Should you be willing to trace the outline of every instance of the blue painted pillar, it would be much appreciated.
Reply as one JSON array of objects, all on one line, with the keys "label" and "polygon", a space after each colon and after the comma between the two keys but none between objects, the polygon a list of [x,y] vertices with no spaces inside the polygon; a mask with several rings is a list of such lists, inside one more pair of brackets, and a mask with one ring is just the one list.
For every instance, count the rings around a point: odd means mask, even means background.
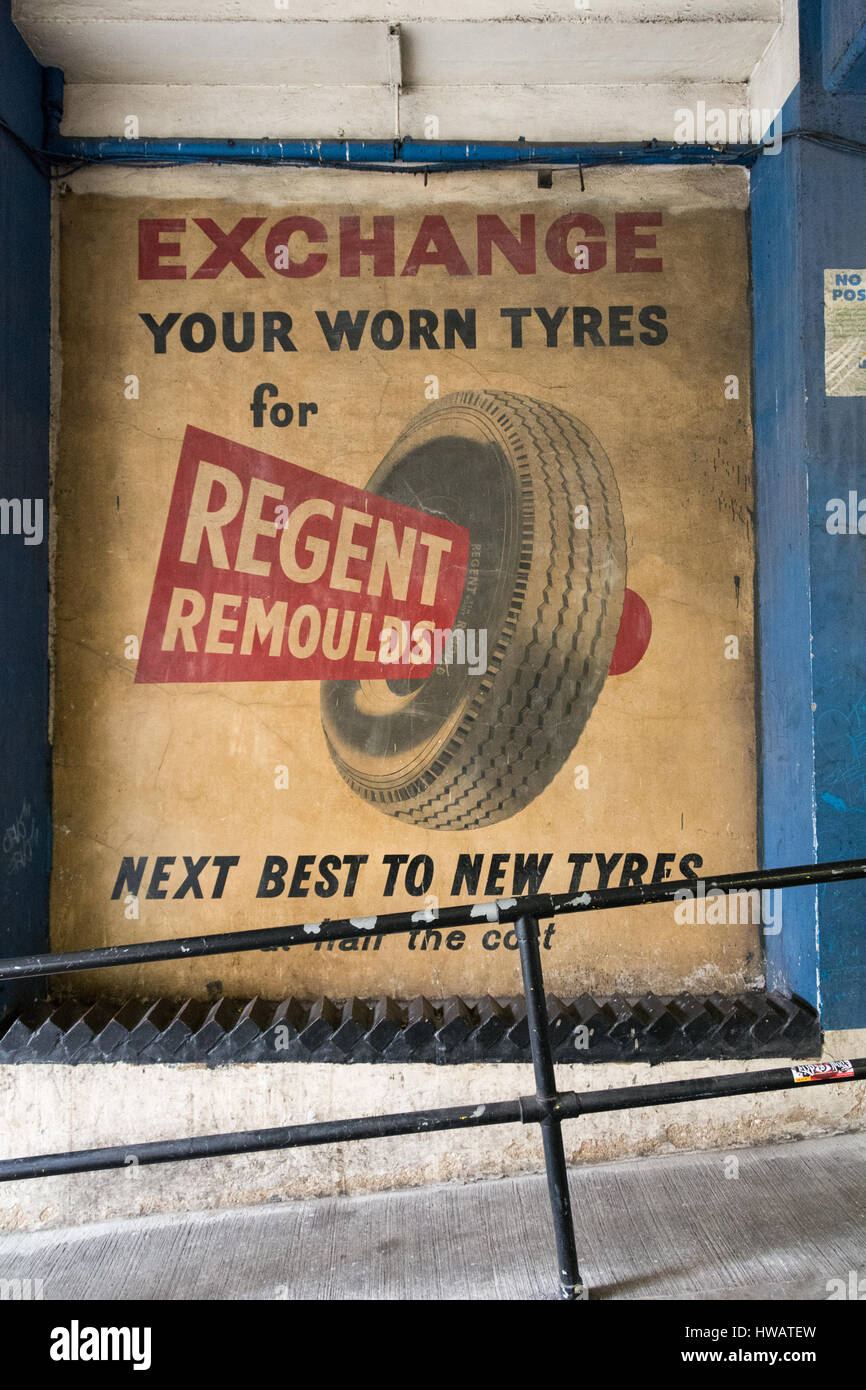
[{"label": "blue painted pillar", "polygon": [[[48,182],[8,132],[0,131],[0,496],[9,506],[0,506],[0,956],[46,950],[50,838],[50,765],[48,739],[48,562],[50,259],[50,210]],[[9,0],[0,0],[0,113],[22,139],[39,148],[42,143],[42,71],[11,22]],[[33,982],[0,987],[0,1016],[21,998],[35,996]],[[30,544],[21,530],[28,513],[18,523],[19,505],[29,500],[31,524],[39,513],[33,504],[42,499],[43,533],[40,543],[32,523]]]},{"label": "blue painted pillar", "polygon": [[[853,90],[859,68],[860,30],[851,0],[800,0],[800,83],[783,110],[785,141],[781,154],[761,156],[753,169],[751,206],[755,329],[755,399],[763,856],[766,864],[854,858],[866,852],[866,534],[831,534],[827,527],[829,499],[866,495],[866,395],[828,396],[825,391],[824,328],[824,269],[866,270],[866,151],[843,141],[866,142],[866,96]],[[866,1026],[866,884],[787,892],[781,934],[767,939],[770,984],[801,994],[819,1007],[825,1029]],[[833,133],[835,142],[810,138],[809,132]]]}]

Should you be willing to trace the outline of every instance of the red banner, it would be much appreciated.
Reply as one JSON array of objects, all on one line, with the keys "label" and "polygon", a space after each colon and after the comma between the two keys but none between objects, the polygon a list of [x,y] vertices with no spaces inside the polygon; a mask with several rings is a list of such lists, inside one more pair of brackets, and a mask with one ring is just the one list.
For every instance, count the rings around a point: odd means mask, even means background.
[{"label": "red banner", "polygon": [[431,674],[437,632],[449,631],[457,615],[468,563],[469,533],[462,527],[189,425],[185,434],[135,676],[137,683],[404,678]]}]

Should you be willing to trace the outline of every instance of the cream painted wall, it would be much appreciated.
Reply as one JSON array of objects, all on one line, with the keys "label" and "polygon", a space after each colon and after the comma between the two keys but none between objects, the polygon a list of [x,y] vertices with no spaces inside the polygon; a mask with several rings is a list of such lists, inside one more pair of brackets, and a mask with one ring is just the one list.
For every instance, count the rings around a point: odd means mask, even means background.
[{"label": "cream painted wall", "polygon": [[[201,1066],[0,1066],[0,1156],[5,1157],[401,1111],[508,1099],[534,1090],[530,1065],[411,1066],[286,1064],[227,1066],[210,1070]],[[0,1185],[0,1229],[42,1228],[154,1213],[183,1212],[323,1195],[372,1192],[442,1181],[464,1182],[544,1169],[538,1126],[495,1127],[164,1165],[33,1180]],[[859,1082],[589,1116],[566,1124],[563,1131],[569,1163],[631,1159],[678,1150],[719,1149],[720,1175],[725,1154],[738,1148],[781,1139],[862,1129],[866,1120],[866,1088]],[[785,1064],[781,1061],[557,1067],[559,1086],[577,1091],[766,1068]],[[824,1059],[866,1054],[866,1030],[827,1035]]]},{"label": "cream painted wall", "polygon": [[322,0],[313,17],[295,0],[187,0],[179,7],[160,0],[99,0],[93,3],[15,0],[14,19],[42,62],[64,67],[67,85],[64,135],[120,136],[126,116],[137,115],[142,137],[390,138],[396,133],[394,92],[389,88],[389,24],[400,23],[402,64],[398,132],[416,138],[429,137],[431,116],[440,122],[434,135],[445,139],[562,141],[671,140],[676,109],[703,101],[709,107],[780,106],[795,79],[796,0],[739,0],[735,6],[700,0],[685,5],[669,0],[472,0]]}]

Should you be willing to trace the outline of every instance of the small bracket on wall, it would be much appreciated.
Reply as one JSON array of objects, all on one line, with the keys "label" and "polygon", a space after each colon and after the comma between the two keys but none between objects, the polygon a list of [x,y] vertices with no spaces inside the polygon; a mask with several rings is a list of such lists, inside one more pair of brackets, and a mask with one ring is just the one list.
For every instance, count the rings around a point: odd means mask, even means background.
[{"label": "small bracket on wall", "polygon": [[402,86],[401,27],[399,23],[388,24],[386,37],[388,66],[388,85],[393,97],[394,107],[394,135],[397,140],[401,140],[400,113],[400,97]]}]

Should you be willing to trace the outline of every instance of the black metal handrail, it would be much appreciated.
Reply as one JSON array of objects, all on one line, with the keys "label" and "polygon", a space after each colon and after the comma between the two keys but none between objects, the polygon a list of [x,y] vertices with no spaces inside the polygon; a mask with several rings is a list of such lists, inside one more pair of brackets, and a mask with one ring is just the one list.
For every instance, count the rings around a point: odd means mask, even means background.
[{"label": "black metal handrail", "polygon": [[0,960],[0,981],[167,960],[191,958],[378,935],[407,933],[425,926],[440,929],[516,922],[523,915],[542,920],[561,915],[674,901],[680,893],[704,895],[811,885],[866,878],[866,859],[861,859],[666,881],[652,884],[590,890],[578,893],[537,894],[448,907],[315,922],[87,949],[73,952],[24,956]]},{"label": "black metal handrail", "polygon": [[294,945],[412,931],[423,925],[439,928],[513,922],[517,934],[536,1087],[535,1094],[512,1100],[160,1141],[1,1160],[0,1182],[70,1173],[288,1148],[511,1123],[540,1124],[558,1260],[560,1297],[571,1300],[588,1296],[579,1272],[561,1128],[563,1121],[592,1113],[793,1088],[802,1082],[832,1084],[866,1079],[866,1057],[824,1066],[824,1070],[790,1067],[580,1093],[558,1091],[544,997],[543,969],[539,944],[539,919],[566,914],[674,900],[678,894],[707,895],[808,885],[866,878],[866,860],[852,860],[567,894],[538,894],[474,904],[195,937],[0,960],[0,981],[128,964],[229,953],[277,945]]}]

